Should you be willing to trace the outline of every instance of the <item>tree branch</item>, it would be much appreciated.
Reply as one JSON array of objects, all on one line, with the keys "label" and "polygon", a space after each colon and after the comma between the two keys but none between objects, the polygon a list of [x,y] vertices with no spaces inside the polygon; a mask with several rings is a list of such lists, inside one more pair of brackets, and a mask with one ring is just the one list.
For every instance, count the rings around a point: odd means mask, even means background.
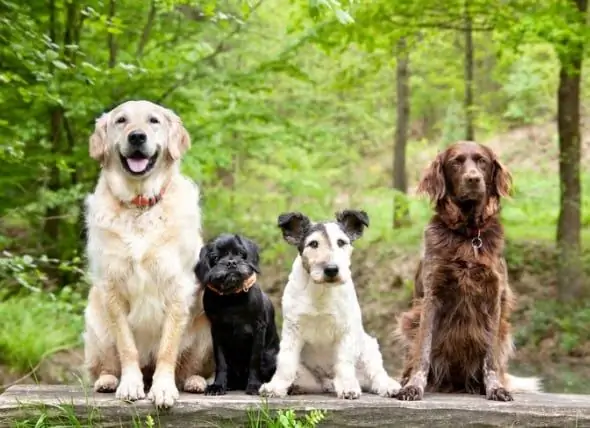
[{"label": "tree branch", "polygon": [[[116,64],[117,48],[113,33],[109,30],[107,37],[107,42],[109,51],[109,55],[108,68],[114,68]],[[112,25],[112,22],[115,15],[115,0],[110,0],[109,5],[108,23],[109,27]]]},{"label": "tree branch", "polygon": [[152,0],[151,2],[147,20],[143,29],[142,34],[138,43],[136,54],[137,59],[143,55],[144,49],[149,39],[150,34],[153,27],[154,22],[156,15],[156,4],[155,0]]},{"label": "tree branch", "polygon": [[[163,93],[160,97],[156,99],[156,103],[161,103],[179,88],[201,77],[203,77],[207,74],[201,73],[197,73],[193,74],[192,71],[197,66],[202,63],[213,60],[213,59],[226,50],[226,43],[244,28],[244,24],[237,24],[233,30],[224,37],[224,39],[219,42],[213,52],[195,61],[190,67],[191,71],[185,72],[183,76],[175,82],[167,89]],[[259,0],[251,9],[251,13],[255,11],[262,4],[264,0]]]}]

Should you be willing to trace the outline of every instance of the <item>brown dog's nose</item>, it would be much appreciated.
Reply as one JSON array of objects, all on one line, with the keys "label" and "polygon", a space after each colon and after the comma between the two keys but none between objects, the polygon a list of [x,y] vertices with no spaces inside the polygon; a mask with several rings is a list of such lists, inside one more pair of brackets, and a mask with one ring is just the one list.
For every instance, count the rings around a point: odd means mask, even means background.
[{"label": "brown dog's nose", "polygon": [[480,184],[481,180],[481,175],[476,173],[477,172],[470,172],[466,174],[465,178],[465,182],[470,185],[476,185]]}]

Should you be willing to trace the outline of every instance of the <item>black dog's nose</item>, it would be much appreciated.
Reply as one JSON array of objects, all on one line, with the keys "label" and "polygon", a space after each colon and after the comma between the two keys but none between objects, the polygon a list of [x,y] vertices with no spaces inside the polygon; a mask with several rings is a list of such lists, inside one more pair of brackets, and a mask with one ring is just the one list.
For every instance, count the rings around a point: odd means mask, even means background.
[{"label": "black dog's nose", "polygon": [[333,264],[328,264],[324,269],[324,273],[326,277],[333,278],[338,275],[339,269],[337,265]]},{"label": "black dog's nose", "polygon": [[147,139],[147,135],[144,132],[140,131],[132,131],[128,136],[128,141],[131,145],[135,146],[139,146],[145,143]]},{"label": "black dog's nose", "polygon": [[233,259],[229,259],[227,262],[227,267],[230,268],[235,268],[237,265],[237,261]]}]

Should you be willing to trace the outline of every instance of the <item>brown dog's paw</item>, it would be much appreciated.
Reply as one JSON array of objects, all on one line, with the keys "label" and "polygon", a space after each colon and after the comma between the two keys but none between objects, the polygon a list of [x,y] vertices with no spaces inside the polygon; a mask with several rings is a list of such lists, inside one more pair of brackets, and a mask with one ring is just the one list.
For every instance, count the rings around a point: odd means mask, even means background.
[{"label": "brown dog's paw", "polygon": [[424,391],[423,389],[412,385],[406,385],[398,392],[397,397],[399,400],[406,401],[418,401],[422,400]]},{"label": "brown dog's paw", "polygon": [[118,380],[114,375],[106,374],[102,374],[96,381],[94,385],[94,391],[102,393],[111,393],[116,391]]},{"label": "brown dog's paw", "polygon": [[511,393],[509,391],[502,387],[498,387],[490,390],[487,394],[487,398],[488,400],[497,401],[501,401],[505,402],[509,401],[513,401],[513,397]]}]

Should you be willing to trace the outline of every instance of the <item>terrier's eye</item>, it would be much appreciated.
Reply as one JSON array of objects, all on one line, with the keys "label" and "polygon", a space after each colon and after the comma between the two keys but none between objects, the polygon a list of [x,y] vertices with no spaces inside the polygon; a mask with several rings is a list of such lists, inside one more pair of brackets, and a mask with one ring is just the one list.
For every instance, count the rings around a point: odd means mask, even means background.
[{"label": "terrier's eye", "polygon": [[117,119],[116,118],[116,123],[118,124],[122,124],[126,122],[126,117],[124,116],[122,116]]},{"label": "terrier's eye", "polygon": [[337,241],[337,245],[340,247],[342,247],[346,245],[347,244],[346,241],[342,240],[343,239],[338,239]]},{"label": "terrier's eye", "polygon": [[153,124],[158,124],[160,123],[159,119],[158,119],[155,117],[150,117],[149,120],[150,123]]},{"label": "terrier's eye", "polygon": [[317,240],[313,240],[308,243],[308,246],[314,249],[318,248],[319,244]]}]

